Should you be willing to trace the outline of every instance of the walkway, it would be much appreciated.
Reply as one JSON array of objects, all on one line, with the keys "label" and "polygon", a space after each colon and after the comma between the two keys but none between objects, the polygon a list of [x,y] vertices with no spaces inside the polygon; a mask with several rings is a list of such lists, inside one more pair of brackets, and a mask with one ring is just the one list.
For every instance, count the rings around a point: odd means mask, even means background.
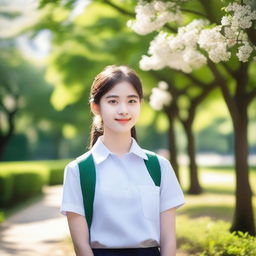
[{"label": "walkway", "polygon": [[67,221],[66,223],[66,218],[59,213],[59,206],[61,198],[61,186],[54,186],[52,187],[46,187],[44,191],[45,196],[38,202],[22,210],[8,218],[0,227],[0,256],[7,256],[15,255],[20,256],[33,256],[37,255],[44,256],[49,255],[56,256],[60,256],[64,254],[55,246],[69,235]]}]

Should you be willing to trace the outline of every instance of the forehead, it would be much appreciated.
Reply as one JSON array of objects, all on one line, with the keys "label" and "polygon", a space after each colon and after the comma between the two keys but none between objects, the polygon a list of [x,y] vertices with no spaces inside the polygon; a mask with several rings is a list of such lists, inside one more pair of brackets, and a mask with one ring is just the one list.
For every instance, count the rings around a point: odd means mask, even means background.
[{"label": "forehead", "polygon": [[121,97],[127,97],[133,95],[139,96],[136,90],[132,84],[130,82],[126,81],[122,81],[113,86],[113,88],[104,95],[106,97],[112,95],[118,96]]}]

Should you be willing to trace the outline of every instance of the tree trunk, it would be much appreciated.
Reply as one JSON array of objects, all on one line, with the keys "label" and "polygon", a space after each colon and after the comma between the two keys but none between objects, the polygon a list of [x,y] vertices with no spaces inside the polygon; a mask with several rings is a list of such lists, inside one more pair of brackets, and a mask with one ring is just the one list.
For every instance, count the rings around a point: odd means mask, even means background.
[{"label": "tree trunk", "polygon": [[3,159],[4,153],[9,140],[9,139],[8,137],[8,141],[6,137],[2,136],[0,136],[0,141],[1,139],[0,146],[0,161],[4,160]]},{"label": "tree trunk", "polygon": [[202,193],[202,189],[199,182],[198,174],[198,170],[196,162],[196,157],[195,142],[192,130],[192,122],[182,122],[184,127],[185,132],[187,139],[187,152],[189,159],[189,167],[190,183],[188,191],[189,194],[198,194]]},{"label": "tree trunk", "polygon": [[[14,123],[16,114],[18,109],[16,109],[11,112],[6,112],[8,124],[8,130],[6,134],[4,134],[4,132],[0,130],[0,162],[3,159],[4,153],[9,142],[14,133],[15,129]],[[1,125],[0,123],[0,127],[1,129]]]},{"label": "tree trunk", "polygon": [[170,161],[175,172],[177,179],[180,180],[179,172],[179,168],[177,158],[177,149],[175,136],[174,125],[174,119],[170,118],[170,116],[168,116],[169,118],[169,126],[168,137],[169,143],[170,157]]},{"label": "tree trunk", "polygon": [[252,192],[250,186],[249,179],[248,156],[248,144],[247,131],[248,123],[247,108],[240,105],[238,109],[240,115],[234,120],[232,117],[234,127],[235,147],[235,158],[236,180],[236,204],[231,231],[240,231],[247,232],[252,235],[255,235],[255,230],[253,214],[252,199]]}]

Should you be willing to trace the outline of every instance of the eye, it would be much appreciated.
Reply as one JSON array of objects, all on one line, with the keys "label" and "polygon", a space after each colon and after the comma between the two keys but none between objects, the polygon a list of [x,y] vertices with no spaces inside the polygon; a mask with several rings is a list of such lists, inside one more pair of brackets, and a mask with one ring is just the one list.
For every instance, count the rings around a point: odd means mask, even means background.
[{"label": "eye", "polygon": [[117,100],[113,99],[111,100],[109,100],[108,103],[112,104],[116,104],[117,102]]},{"label": "eye", "polygon": [[137,100],[133,99],[128,101],[130,102],[128,103],[137,103]]}]

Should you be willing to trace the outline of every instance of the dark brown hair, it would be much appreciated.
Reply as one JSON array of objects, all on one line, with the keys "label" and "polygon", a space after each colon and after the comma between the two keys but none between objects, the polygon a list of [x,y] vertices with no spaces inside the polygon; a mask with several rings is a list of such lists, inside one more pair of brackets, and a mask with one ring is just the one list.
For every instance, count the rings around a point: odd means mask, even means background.
[{"label": "dark brown hair", "polygon": [[[90,102],[95,102],[93,103],[99,104],[102,97],[104,95],[109,91],[117,84],[121,82],[126,81],[130,83],[134,88],[138,94],[140,99],[143,99],[143,94],[142,85],[140,80],[136,72],[127,66],[119,66],[111,65],[105,67],[103,71],[98,74],[95,78],[91,87],[90,98]],[[94,145],[97,140],[99,136],[103,135],[103,127],[97,129],[94,123],[92,123],[90,136],[90,140],[89,149]],[[131,130],[131,136],[136,139],[136,130],[134,125]]]}]

